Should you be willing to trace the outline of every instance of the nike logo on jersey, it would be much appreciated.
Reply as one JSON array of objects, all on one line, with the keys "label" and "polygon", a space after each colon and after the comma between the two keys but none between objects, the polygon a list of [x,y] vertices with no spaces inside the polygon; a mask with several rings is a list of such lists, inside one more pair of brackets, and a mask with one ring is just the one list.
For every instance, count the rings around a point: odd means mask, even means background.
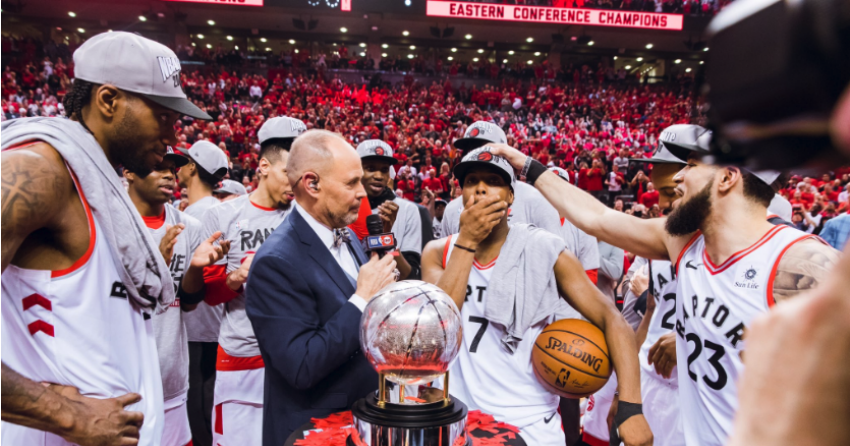
[{"label": "nike logo on jersey", "polygon": [[698,265],[694,265],[691,261],[687,261],[685,267],[691,269],[696,270],[698,269]]},{"label": "nike logo on jersey", "polygon": [[544,418],[544,423],[548,424],[554,417],[557,413],[558,412],[554,412],[550,417],[546,418]]}]

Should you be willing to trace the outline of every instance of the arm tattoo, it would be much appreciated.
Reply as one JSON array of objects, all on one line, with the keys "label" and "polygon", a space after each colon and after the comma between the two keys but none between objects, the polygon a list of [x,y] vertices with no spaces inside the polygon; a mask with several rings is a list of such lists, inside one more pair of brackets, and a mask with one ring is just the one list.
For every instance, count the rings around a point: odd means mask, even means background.
[{"label": "arm tattoo", "polygon": [[2,238],[2,262],[3,270],[10,263],[18,248],[28,234],[44,226],[55,208],[55,201],[61,198],[65,187],[63,172],[55,163],[38,154],[28,151],[4,154],[2,161],[2,171],[0,175],[2,179]]},{"label": "arm tattoo", "polygon": [[774,278],[773,293],[775,301],[779,302],[794,297],[803,292],[817,287],[819,283],[825,279],[839,258],[836,250],[815,240],[806,240],[794,245],[788,250],[780,261]]}]

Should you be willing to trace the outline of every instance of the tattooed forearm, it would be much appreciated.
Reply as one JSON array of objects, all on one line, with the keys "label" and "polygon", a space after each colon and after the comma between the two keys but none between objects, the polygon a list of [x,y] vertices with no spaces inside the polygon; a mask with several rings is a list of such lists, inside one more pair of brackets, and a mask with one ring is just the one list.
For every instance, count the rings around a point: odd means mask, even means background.
[{"label": "tattooed forearm", "polygon": [[838,259],[838,251],[815,240],[806,240],[793,245],[785,254],[779,264],[774,280],[773,293],[775,301],[778,302],[795,296],[800,293],[818,286],[827,276]]},{"label": "tattooed forearm", "polygon": [[0,217],[2,221],[2,238],[0,242],[2,246],[2,271],[10,263],[20,245],[29,233],[44,226],[55,210],[57,201],[61,199],[69,186],[68,174],[58,166],[55,160],[50,160],[30,150],[21,150],[3,154],[0,175],[2,179],[2,210]]}]

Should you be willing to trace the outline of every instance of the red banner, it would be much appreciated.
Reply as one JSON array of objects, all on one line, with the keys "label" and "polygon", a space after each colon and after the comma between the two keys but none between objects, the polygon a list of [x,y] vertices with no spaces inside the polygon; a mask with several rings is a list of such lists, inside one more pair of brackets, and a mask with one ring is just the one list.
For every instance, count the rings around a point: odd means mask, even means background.
[{"label": "red banner", "polygon": [[165,0],[163,1],[182,2],[189,2],[210,4],[225,5],[250,6],[260,6],[260,7],[264,5],[264,0]]},{"label": "red banner", "polygon": [[572,8],[564,8],[497,4],[462,2],[435,0],[427,0],[426,12],[427,16],[491,20],[586,25],[667,30],[682,30],[683,22],[683,16],[679,14],[648,13],[642,12]]}]

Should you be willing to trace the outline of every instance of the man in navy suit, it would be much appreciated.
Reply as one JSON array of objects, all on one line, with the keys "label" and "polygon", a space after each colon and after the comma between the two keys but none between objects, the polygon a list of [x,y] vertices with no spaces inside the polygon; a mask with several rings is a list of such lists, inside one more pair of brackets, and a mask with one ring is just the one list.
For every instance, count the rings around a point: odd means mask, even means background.
[{"label": "man in navy suit", "polygon": [[252,323],[266,368],[265,381],[263,436],[263,446],[282,446],[290,434],[312,418],[350,409],[353,403],[378,388],[378,376],[360,350],[359,335],[361,314],[367,303],[380,289],[394,281],[396,264],[392,256],[367,258],[358,242],[349,242],[347,226],[356,220],[362,199],[367,195],[360,181],[363,174],[360,160],[354,149],[337,134],[322,130],[311,130],[298,137],[293,144],[287,166],[287,175],[294,191],[297,205],[291,214],[270,236],[255,255],[247,284],[247,314]]}]

